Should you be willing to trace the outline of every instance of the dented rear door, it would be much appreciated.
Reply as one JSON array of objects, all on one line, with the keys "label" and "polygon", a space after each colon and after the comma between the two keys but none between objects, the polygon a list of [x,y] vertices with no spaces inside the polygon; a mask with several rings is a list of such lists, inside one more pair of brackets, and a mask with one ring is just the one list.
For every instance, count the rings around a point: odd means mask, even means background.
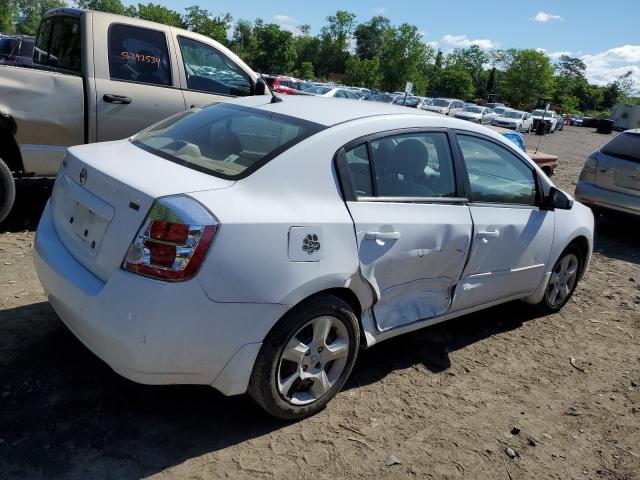
[{"label": "dented rear door", "polygon": [[343,173],[349,176],[353,194],[347,204],[355,225],[361,273],[371,286],[376,298],[373,311],[378,328],[382,331],[444,314],[450,309],[454,289],[462,273],[470,246],[472,227],[471,215],[465,199],[458,198],[452,159],[446,132],[419,132],[374,139],[347,150],[338,160],[344,164]]}]

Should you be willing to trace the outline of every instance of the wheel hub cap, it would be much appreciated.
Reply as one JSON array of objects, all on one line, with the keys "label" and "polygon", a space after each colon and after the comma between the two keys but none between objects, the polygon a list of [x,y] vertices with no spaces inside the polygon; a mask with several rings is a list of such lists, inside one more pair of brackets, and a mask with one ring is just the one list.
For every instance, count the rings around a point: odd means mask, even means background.
[{"label": "wheel hub cap", "polygon": [[552,273],[548,285],[546,296],[548,304],[553,307],[557,307],[563,304],[563,303],[572,291],[577,281],[579,261],[575,254],[568,254],[559,260]]}]

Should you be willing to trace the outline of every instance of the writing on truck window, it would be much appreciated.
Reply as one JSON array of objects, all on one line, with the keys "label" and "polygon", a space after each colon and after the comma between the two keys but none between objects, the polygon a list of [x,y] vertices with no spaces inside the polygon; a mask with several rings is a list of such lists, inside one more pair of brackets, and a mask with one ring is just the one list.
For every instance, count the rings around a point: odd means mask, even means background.
[{"label": "writing on truck window", "polygon": [[155,56],[124,51],[120,53],[123,60],[150,63],[154,64],[158,67],[160,67],[160,58]]}]

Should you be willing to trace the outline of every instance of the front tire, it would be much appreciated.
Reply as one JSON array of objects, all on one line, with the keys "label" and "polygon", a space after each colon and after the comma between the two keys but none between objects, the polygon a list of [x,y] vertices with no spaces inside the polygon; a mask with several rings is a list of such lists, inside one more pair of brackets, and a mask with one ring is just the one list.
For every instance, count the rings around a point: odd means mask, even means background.
[{"label": "front tire", "polygon": [[569,246],[560,256],[554,266],[545,290],[544,298],[537,305],[543,312],[548,314],[558,312],[570,299],[578,284],[584,261],[583,256],[579,249],[574,246]]},{"label": "front tire", "polygon": [[285,315],[266,337],[256,360],[247,391],[255,401],[273,416],[288,420],[299,420],[319,412],[340,391],[350,374],[356,359],[360,343],[360,334],[358,320],[349,304],[334,295],[324,295],[306,301],[295,307]]},{"label": "front tire", "polygon": [[10,212],[13,206],[15,199],[15,183],[11,171],[4,161],[0,158],[0,223],[3,222]]}]

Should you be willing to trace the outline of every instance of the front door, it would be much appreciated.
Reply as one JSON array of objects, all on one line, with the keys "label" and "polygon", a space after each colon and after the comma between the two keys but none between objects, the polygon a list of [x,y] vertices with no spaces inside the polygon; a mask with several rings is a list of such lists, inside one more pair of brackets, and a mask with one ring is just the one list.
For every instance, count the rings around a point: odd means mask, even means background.
[{"label": "front door", "polygon": [[460,277],[469,250],[472,227],[469,209],[458,195],[451,152],[447,134],[443,132],[422,132],[387,136],[362,143],[346,150],[341,159],[349,173],[352,197],[347,204],[355,224],[361,272],[371,286],[377,301],[372,309],[379,330],[385,330],[447,313],[451,305],[452,293]]},{"label": "front door", "polygon": [[474,232],[470,257],[455,295],[453,310],[459,310],[518,295],[523,296],[533,291],[543,278],[553,239],[554,227],[554,212],[538,209],[540,195],[537,191],[536,172],[526,161],[492,139],[478,135],[457,134],[457,136],[466,168],[471,199],[469,206],[474,226]]},{"label": "front door", "polygon": [[181,90],[176,88],[179,84],[175,59],[171,58],[168,43],[169,28],[158,26],[158,30],[129,25],[113,23],[108,30],[108,43],[96,43],[96,49],[107,48],[104,52],[96,51],[96,58],[108,55],[109,62],[96,62],[96,68],[108,68],[109,71],[97,72],[95,81],[96,89],[96,119],[97,141],[106,141],[126,138],[161,120],[185,109],[185,101]]}]

